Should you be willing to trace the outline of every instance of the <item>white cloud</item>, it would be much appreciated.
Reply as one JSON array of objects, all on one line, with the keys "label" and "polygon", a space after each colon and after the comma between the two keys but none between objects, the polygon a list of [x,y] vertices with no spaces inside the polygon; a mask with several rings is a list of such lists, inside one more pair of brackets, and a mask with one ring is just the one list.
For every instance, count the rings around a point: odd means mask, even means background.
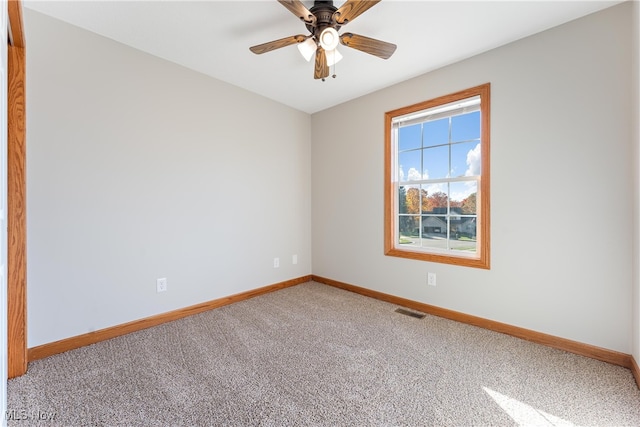
[{"label": "white cloud", "polygon": [[410,168],[408,174],[408,180],[411,181],[419,180],[423,179],[421,173],[415,168]]},{"label": "white cloud", "polygon": [[481,147],[478,143],[475,148],[467,153],[467,157],[466,162],[468,167],[466,173],[465,171],[465,176],[471,176],[480,175],[481,169]]},{"label": "white cloud", "polygon": [[[398,177],[400,182],[413,181],[418,181],[424,179],[428,179],[428,170],[425,170],[423,175],[420,171],[413,167],[409,169],[407,174],[405,174],[404,170],[402,165],[399,165],[399,170]],[[417,187],[417,185],[404,185],[407,187]]]},{"label": "white cloud", "polygon": [[436,184],[432,184],[425,188],[425,189],[429,195],[433,195],[435,193],[440,192],[447,193],[447,187],[445,183],[434,183]]}]

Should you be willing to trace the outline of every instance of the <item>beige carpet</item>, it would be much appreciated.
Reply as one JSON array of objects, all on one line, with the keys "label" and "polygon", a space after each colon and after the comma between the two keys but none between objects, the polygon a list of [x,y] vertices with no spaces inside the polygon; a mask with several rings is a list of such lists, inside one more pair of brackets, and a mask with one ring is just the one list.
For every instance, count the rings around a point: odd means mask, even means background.
[{"label": "beige carpet", "polygon": [[316,283],[307,283],[188,318],[34,362],[26,375],[8,382],[9,425],[216,426],[481,426],[544,425],[640,426],[640,392],[627,369],[523,341],[519,339],[432,316],[418,319],[394,312],[396,306]]}]

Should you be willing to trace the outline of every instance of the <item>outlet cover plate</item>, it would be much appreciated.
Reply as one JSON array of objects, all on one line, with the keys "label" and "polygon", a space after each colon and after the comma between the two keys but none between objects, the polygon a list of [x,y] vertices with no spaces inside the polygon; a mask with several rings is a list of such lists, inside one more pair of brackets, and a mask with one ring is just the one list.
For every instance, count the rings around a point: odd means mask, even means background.
[{"label": "outlet cover plate", "polygon": [[427,284],[430,286],[436,286],[436,273],[433,273],[429,272],[427,278]]}]

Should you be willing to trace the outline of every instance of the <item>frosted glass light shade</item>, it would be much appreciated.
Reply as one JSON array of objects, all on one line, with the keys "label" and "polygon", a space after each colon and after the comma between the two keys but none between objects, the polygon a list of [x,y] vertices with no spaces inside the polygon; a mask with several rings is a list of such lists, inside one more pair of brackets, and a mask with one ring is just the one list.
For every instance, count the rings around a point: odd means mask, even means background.
[{"label": "frosted glass light shade", "polygon": [[327,65],[330,67],[334,65],[342,59],[344,57],[338,52],[337,48],[334,49],[326,52]]},{"label": "frosted glass light shade", "polygon": [[334,28],[328,27],[323,30],[320,35],[319,39],[320,46],[326,51],[330,51],[334,50],[337,46],[339,42],[339,37],[338,33]]},{"label": "frosted glass light shade", "polygon": [[307,62],[309,62],[316,51],[317,46],[313,38],[309,38],[302,42],[297,45],[298,49]]}]

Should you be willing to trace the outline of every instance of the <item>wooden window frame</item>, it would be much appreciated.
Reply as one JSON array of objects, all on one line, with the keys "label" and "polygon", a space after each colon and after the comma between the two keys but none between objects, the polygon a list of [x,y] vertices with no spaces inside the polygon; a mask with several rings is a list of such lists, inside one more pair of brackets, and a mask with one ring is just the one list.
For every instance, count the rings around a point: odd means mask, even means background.
[{"label": "wooden window frame", "polygon": [[[391,111],[385,113],[385,160],[384,171],[385,175],[384,184],[384,251],[385,255],[432,262],[449,264],[486,269],[490,269],[490,82],[478,86]],[[462,100],[480,95],[481,101],[481,176],[479,189],[477,242],[478,257],[459,256],[418,250],[407,247],[400,248],[396,245],[397,239],[396,228],[396,201],[398,194],[396,187],[397,177],[392,176],[395,169],[394,164],[396,155],[393,138],[393,119],[399,117]]]}]

